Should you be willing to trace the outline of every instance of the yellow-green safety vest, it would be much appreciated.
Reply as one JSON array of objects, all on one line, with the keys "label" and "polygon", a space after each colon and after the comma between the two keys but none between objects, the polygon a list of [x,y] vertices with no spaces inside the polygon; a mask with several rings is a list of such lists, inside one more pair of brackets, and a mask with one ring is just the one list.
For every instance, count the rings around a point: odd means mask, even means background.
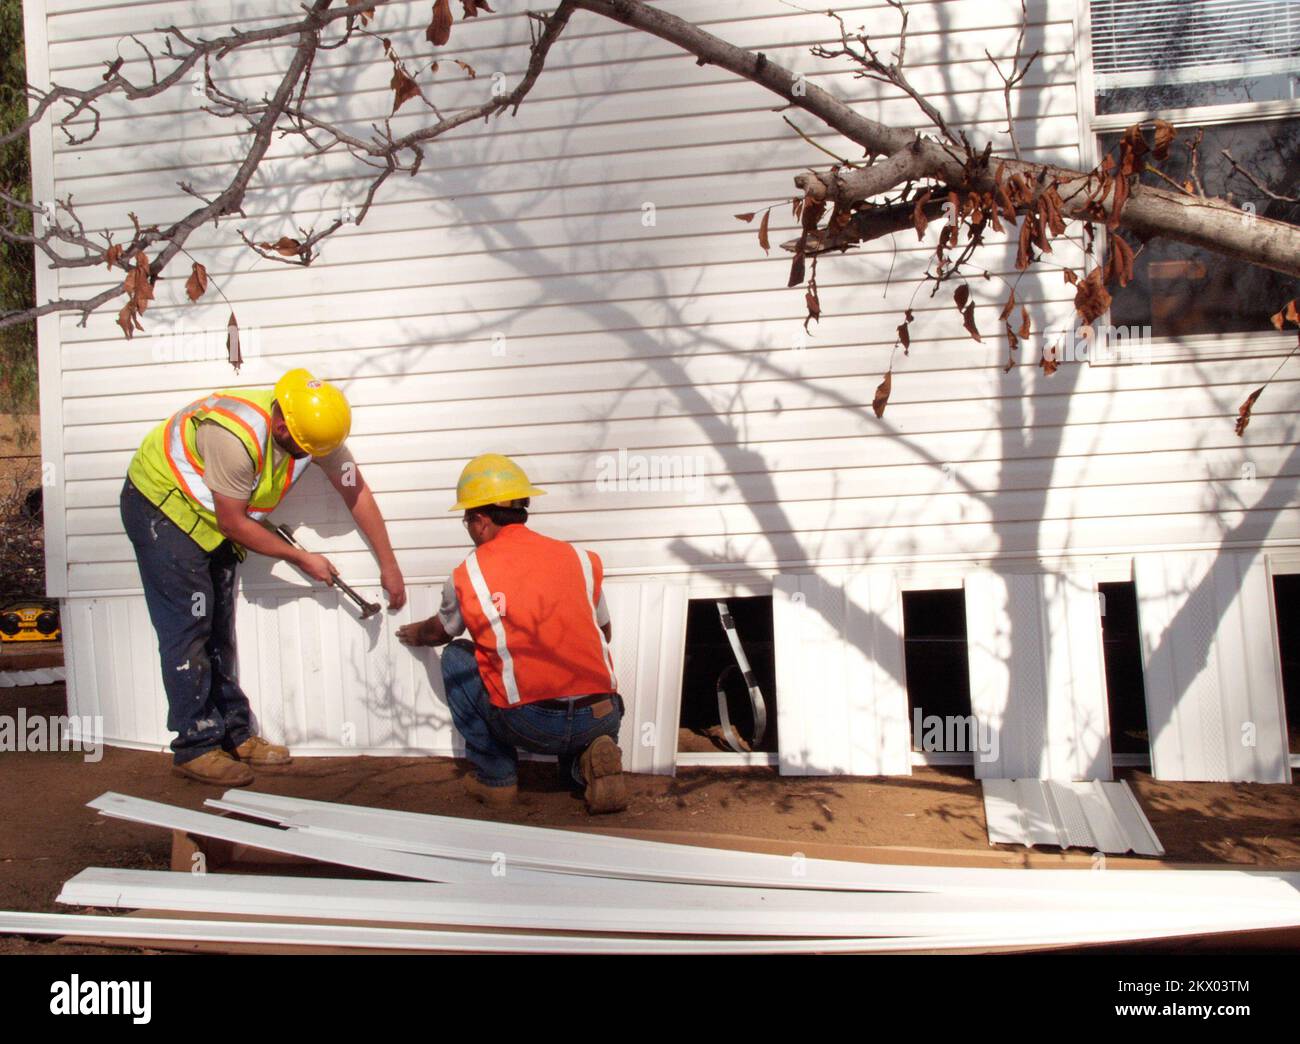
[{"label": "yellow-green safety vest", "polygon": [[214,497],[204,481],[204,464],[197,450],[196,430],[201,421],[214,421],[240,438],[258,470],[257,484],[248,502],[248,517],[261,521],[274,509],[311,463],[311,457],[295,459],[285,454],[276,467],[271,422],[274,388],[216,392],[185,407],[151,431],[131,461],[127,476],[140,492],[206,551],[214,551],[225,539],[217,524]]}]

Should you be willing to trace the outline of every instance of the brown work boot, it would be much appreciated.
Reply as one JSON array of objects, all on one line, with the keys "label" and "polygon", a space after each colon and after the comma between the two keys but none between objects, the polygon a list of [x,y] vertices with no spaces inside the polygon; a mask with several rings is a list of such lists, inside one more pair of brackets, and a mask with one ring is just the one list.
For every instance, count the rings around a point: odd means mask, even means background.
[{"label": "brown work boot", "polygon": [[245,765],[240,763],[224,750],[216,749],[182,764],[173,766],[173,774],[205,783],[219,786],[236,787],[251,784],[254,780],[254,773]]},{"label": "brown work boot", "polygon": [[626,781],[622,771],[621,750],[610,736],[600,736],[580,756],[579,763],[581,774],[586,784],[585,795],[588,810],[592,815],[621,811],[627,807],[628,802]]},{"label": "brown work boot", "polygon": [[261,766],[285,765],[291,763],[292,759],[287,747],[273,744],[260,736],[252,735],[231,752],[240,761],[250,765]]},{"label": "brown work boot", "polygon": [[464,778],[464,785],[467,792],[482,804],[497,807],[504,807],[512,804],[517,800],[518,794],[517,785],[499,786],[488,786],[479,780],[471,771]]}]

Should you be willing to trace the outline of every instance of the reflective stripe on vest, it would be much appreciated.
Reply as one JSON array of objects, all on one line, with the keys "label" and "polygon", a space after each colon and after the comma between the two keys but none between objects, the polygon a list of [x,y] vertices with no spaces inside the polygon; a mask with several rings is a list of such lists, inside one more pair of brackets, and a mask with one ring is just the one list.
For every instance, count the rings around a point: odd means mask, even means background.
[{"label": "reflective stripe on vest", "polygon": [[[232,396],[212,394],[175,414],[169,423],[162,443],[168,464],[180,487],[193,500],[215,514],[215,500],[205,481],[203,464],[190,452],[185,435],[190,420],[200,411],[219,414],[244,428],[257,450],[256,468],[259,480],[267,464],[265,449],[271,438],[271,419],[269,414],[251,401]],[[308,456],[291,461],[285,483],[278,491],[275,502],[269,506],[247,510],[248,517],[259,521],[267,517],[311,464],[312,458]]]},{"label": "reflective stripe on vest", "polygon": [[590,557],[585,550],[574,547],[580,564],[593,621],[600,639],[602,652],[609,671],[610,692],[618,692],[618,685],[611,650],[599,623],[594,588],[594,576]]},{"label": "reflective stripe on vest", "polygon": [[477,560],[477,551],[473,551],[464,561],[471,584],[496,641],[496,650],[501,662],[502,679],[508,703],[514,705],[520,703],[520,696],[512,656],[508,647],[504,624],[502,620]]}]

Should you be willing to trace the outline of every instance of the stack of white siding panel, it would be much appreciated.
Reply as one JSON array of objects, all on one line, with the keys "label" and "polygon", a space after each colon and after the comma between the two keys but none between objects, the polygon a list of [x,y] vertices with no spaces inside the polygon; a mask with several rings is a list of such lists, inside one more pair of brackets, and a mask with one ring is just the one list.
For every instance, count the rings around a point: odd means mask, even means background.
[{"label": "stack of white siding panel", "polygon": [[879,865],[706,848],[230,791],[209,804],[240,816],[217,816],[109,793],[90,804],[106,815],[401,878],[389,881],[88,869],[66,883],[59,901],[77,906],[193,914],[204,919],[0,913],[0,933],[78,935],[140,943],[175,941],[221,944],[443,952],[615,953],[962,952],[1078,946],[1258,930],[1300,929],[1300,874],[1239,871],[1010,870]]}]

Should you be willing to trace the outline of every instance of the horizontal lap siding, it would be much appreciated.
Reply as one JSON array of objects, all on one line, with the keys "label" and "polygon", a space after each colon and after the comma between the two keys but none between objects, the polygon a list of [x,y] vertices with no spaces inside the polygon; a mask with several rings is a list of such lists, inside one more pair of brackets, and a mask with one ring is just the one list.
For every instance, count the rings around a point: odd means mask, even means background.
[{"label": "horizontal lap siding", "polygon": [[[540,529],[596,547],[615,571],[638,572],[847,559],[1017,555],[1297,537],[1294,381],[1272,385],[1243,441],[1230,432],[1235,407],[1276,365],[1270,358],[1112,367],[1067,366],[1048,379],[1034,366],[1043,341],[1070,320],[1070,292],[1054,267],[1021,276],[1016,297],[1028,305],[1036,335],[1008,375],[996,317],[1014,273],[1014,245],[995,243],[980,260],[996,277],[972,283],[983,344],[966,338],[949,296],[914,293],[936,230],[920,245],[909,232],[821,265],[824,318],[799,349],[803,293],[783,290],[789,254],[759,249],[754,229],[731,216],[791,195],[793,173],[826,159],[786,128],[765,91],[677,54],[671,46],[579,11],[518,116],[468,126],[431,146],[421,176],[391,180],[365,224],[329,241],[310,270],[273,265],[233,245],[234,225],[199,231],[189,244],[238,313],[250,351],[241,375],[201,353],[219,342],[229,309],[221,300],[184,304],[180,265],[163,281],[138,338],[124,342],[108,309],[80,329],[72,316],[61,320],[71,592],[137,590],[139,579],[115,509],[122,473],[143,433],[182,403],[217,386],[268,384],[285,367],[304,364],[343,384],[356,407],[352,445],[387,514],[405,571],[432,583],[464,556],[464,534],[446,509],[463,459],[487,449],[516,454],[550,493],[536,504]],[[218,188],[235,153],[226,122],[201,117],[185,92],[129,109],[107,104],[101,139],[76,148],[56,139],[57,192],[73,192],[92,227],[130,228],[125,212],[170,221],[187,208],[177,180]],[[1000,82],[982,52],[1006,55],[1014,43],[1020,4],[912,3],[908,60],[916,82],[949,118],[983,140],[1004,125]],[[922,127],[921,113],[898,93],[807,55],[834,24],[779,4],[686,0],[658,5],[795,68],[875,118]],[[49,22],[54,75],[90,83],[123,33],[173,23],[211,36],[264,6],[54,2]],[[1026,47],[1044,52],[1016,100],[1016,130],[1028,157],[1074,164],[1078,157],[1072,2],[1034,4]],[[346,156],[304,163],[283,143],[272,148],[264,188],[249,195],[245,228],[261,240],[329,219],[365,185]],[[478,81],[442,73],[432,94],[449,111],[482,101],[493,71],[519,76],[528,29],[519,15],[457,23],[447,53],[475,64]],[[358,582],[374,581],[375,563],[323,482],[314,478],[282,510]],[[315,81],[358,118],[387,111],[387,73],[375,47],[323,55]],[[601,467],[620,453],[674,457],[694,481],[656,490],[596,487]],[[424,54],[425,3],[384,8],[380,25],[405,55]],[[233,84],[258,94],[272,83],[285,55],[267,47],[241,60]],[[847,22],[889,32],[897,16],[883,3],[842,5]],[[287,712],[310,716],[286,663],[263,651],[259,671],[285,674]],[[269,594],[300,577],[250,561],[244,583]],[[110,284],[102,266],[62,273],[64,292],[88,293]],[[794,110],[790,117],[830,150],[855,157],[861,152]],[[869,411],[876,383],[892,364],[895,392],[883,420]],[[915,309],[910,355],[894,352],[895,328],[906,306]],[[773,212],[774,245],[796,236],[788,206]],[[1062,241],[1049,261],[1081,266],[1078,241]],[[309,624],[283,606],[275,611],[281,637]],[[655,227],[642,226],[643,203],[655,204]],[[411,102],[393,125],[415,126]]]}]

